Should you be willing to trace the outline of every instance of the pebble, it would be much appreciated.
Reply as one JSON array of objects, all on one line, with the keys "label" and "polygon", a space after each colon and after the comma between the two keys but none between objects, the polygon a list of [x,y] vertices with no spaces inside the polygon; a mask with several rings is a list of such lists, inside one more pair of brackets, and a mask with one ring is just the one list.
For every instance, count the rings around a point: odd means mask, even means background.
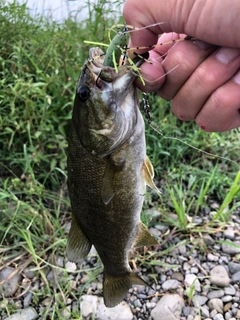
[{"label": "pebble", "polygon": [[222,286],[228,286],[230,282],[230,279],[226,270],[223,266],[219,265],[219,266],[212,267],[214,268],[210,271],[210,282],[213,284],[221,287]]},{"label": "pebble", "polygon": [[208,318],[209,316],[209,310],[207,306],[202,306],[201,309],[201,314],[204,318]]},{"label": "pebble", "polygon": [[194,274],[187,274],[185,277],[185,283],[187,287],[191,287],[192,285],[194,286],[196,291],[200,292],[201,290],[201,288],[199,280],[198,280],[196,275]]},{"label": "pebble", "polygon": [[223,289],[219,290],[210,291],[207,296],[209,299],[218,298],[219,298],[223,297],[225,293]]},{"label": "pebble", "polygon": [[123,301],[119,304],[116,306],[112,308],[109,308],[105,307],[102,296],[99,299],[99,304],[97,312],[94,317],[94,319],[99,320],[132,320],[133,316],[132,312],[128,304],[124,301]]},{"label": "pebble", "polygon": [[219,258],[211,253],[208,253],[207,257],[208,261],[218,261],[219,259]]},{"label": "pebble", "polygon": [[195,307],[202,306],[205,304],[208,299],[207,297],[199,295],[194,295],[193,299],[193,303]]},{"label": "pebble", "polygon": [[65,265],[65,267],[68,272],[72,272],[76,271],[77,267],[77,265],[73,262],[67,261]]},{"label": "pebble", "polygon": [[168,320],[179,320],[184,306],[184,302],[182,298],[178,295],[174,294],[172,295],[166,295],[161,298],[154,309],[152,309],[151,314],[153,320],[157,320],[161,319]]},{"label": "pebble", "polygon": [[233,274],[239,271],[240,271],[240,263],[236,263],[231,261],[231,263],[230,261],[228,265],[229,271],[232,275]]},{"label": "pebble", "polygon": [[214,320],[224,320],[224,318],[222,314],[220,313],[219,313],[215,315],[213,319]]},{"label": "pebble", "polygon": [[173,290],[174,290],[181,286],[181,284],[178,280],[172,279],[166,281],[162,284],[162,288],[164,291]]},{"label": "pebble", "polygon": [[80,310],[83,317],[87,317],[91,315],[92,314],[96,314],[98,303],[98,298],[97,296],[89,295],[83,295],[80,300]]},{"label": "pebble", "polygon": [[174,272],[172,275],[172,279],[174,279],[182,282],[184,279],[183,275],[181,274],[183,273],[178,272]]},{"label": "pebble", "polygon": [[223,243],[222,246],[222,251],[226,253],[231,255],[235,255],[240,253],[240,241],[237,241],[233,242],[229,240],[228,242],[232,244],[227,244]]},{"label": "pebble", "polygon": [[234,230],[230,229],[228,229],[224,231],[224,237],[229,239],[234,240],[235,236]]},{"label": "pebble", "polygon": [[19,310],[19,311],[9,317],[8,317],[4,320],[34,320],[38,318],[38,315],[35,309],[33,308],[27,308],[25,309]]},{"label": "pebble", "polygon": [[223,311],[223,303],[221,299],[214,298],[214,299],[209,300],[208,302],[208,306],[210,309],[211,310],[216,310],[218,312],[222,313]]},{"label": "pebble", "polygon": [[240,271],[239,271],[235,273],[234,273],[231,278],[233,280],[231,281],[235,283],[240,281]]},{"label": "pebble", "polygon": [[231,285],[225,288],[224,289],[225,295],[230,295],[234,296],[236,293],[236,289]]},{"label": "pebble", "polygon": [[[11,277],[8,281],[5,281],[3,285],[4,295],[5,297],[9,297],[14,295],[18,288],[20,281],[21,283],[22,277],[20,274],[16,273],[15,275]],[[12,274],[15,270],[14,268],[10,267],[6,267],[0,271],[0,282],[4,280]]]},{"label": "pebble", "polygon": [[83,295],[80,300],[80,308],[83,317],[88,317],[93,314],[95,319],[102,320],[132,320],[133,316],[133,315],[129,306],[125,301],[123,301],[119,304],[116,306],[112,308],[108,308],[104,305],[103,298],[101,297],[90,295]]},{"label": "pebble", "polygon": [[221,298],[221,300],[225,303],[232,301],[233,297],[231,295],[227,295]]},{"label": "pebble", "polygon": [[208,234],[204,234],[203,236],[203,240],[207,246],[213,246],[215,243],[214,239]]}]

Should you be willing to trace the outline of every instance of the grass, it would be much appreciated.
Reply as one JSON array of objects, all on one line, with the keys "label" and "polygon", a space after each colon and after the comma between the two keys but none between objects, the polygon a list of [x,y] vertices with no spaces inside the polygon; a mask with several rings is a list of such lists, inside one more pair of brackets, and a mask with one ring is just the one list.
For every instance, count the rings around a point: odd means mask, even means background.
[{"label": "grass", "polygon": [[[66,153],[69,124],[76,83],[82,66],[88,55],[89,46],[83,43],[84,40],[103,42],[108,43],[107,32],[112,25],[122,21],[118,12],[109,11],[109,1],[98,0],[94,5],[88,0],[84,5],[88,10],[88,20],[77,22],[77,14],[61,24],[39,16],[34,17],[30,15],[26,5],[18,5],[16,1],[10,4],[0,0],[0,24],[1,40],[0,75],[0,213],[0,269],[6,266],[14,266],[21,274],[26,267],[33,269],[36,277],[44,284],[33,292],[32,306],[38,309],[42,319],[48,319],[48,312],[52,313],[53,318],[63,319],[63,311],[68,304],[68,298],[78,301],[81,294],[86,292],[88,284],[95,279],[101,279],[101,272],[99,260],[94,252],[87,260],[93,267],[89,270],[84,266],[72,274],[78,277],[87,275],[88,279],[79,290],[71,276],[64,268],[57,265],[57,259],[65,260],[65,249],[71,210],[67,190]],[[158,134],[146,122],[147,152],[155,168],[157,185],[164,191],[161,197],[154,193],[147,193],[142,216],[144,222],[150,226],[165,225],[171,230],[173,239],[179,236],[181,241],[189,241],[189,233],[194,240],[194,234],[215,232],[224,226],[240,202],[240,183],[239,164],[239,129],[222,134],[214,133],[208,134],[198,129],[194,123],[182,123],[171,114],[168,102],[162,100],[154,94],[149,96],[152,119],[163,135]],[[136,263],[150,268],[161,265],[161,257],[170,255],[176,244],[174,243],[159,252],[135,252]],[[197,215],[203,218],[205,210],[215,202],[219,207],[206,228],[195,224],[194,219]],[[18,308],[14,300],[10,301],[3,297],[4,310],[9,316]],[[151,216],[144,213],[150,208],[156,208],[156,216]],[[79,312],[72,312],[71,319],[79,319]],[[53,282],[47,280],[50,270],[53,275]],[[49,297],[49,303],[46,307],[42,301]],[[120,7],[120,1],[116,1],[116,8]],[[32,280],[28,278],[27,283],[31,286]],[[199,152],[198,148],[208,153]],[[163,241],[169,239],[167,234]]]}]

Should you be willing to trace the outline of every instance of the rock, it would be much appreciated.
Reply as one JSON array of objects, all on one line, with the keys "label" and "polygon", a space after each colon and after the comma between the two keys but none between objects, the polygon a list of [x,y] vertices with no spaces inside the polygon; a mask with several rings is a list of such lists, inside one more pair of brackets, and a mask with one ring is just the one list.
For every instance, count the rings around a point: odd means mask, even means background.
[{"label": "rock", "polygon": [[220,313],[216,314],[213,318],[213,320],[224,320],[224,318],[222,314]]},{"label": "rock", "polygon": [[225,320],[229,320],[231,317],[231,313],[230,312],[226,312],[225,315]]},{"label": "rock", "polygon": [[92,314],[96,314],[98,305],[98,299],[100,299],[96,296],[90,295],[82,295],[80,299],[80,309],[83,317],[87,317],[91,315]]},{"label": "rock", "polygon": [[203,306],[205,304],[208,299],[207,297],[199,295],[194,295],[192,301],[193,299],[193,303],[195,307]]},{"label": "rock", "polygon": [[83,295],[80,300],[80,309],[82,313],[83,317],[89,317],[90,315],[94,315],[94,319],[99,320],[132,320],[133,316],[133,315],[129,306],[125,301],[123,301],[119,304],[113,308],[107,308],[104,304],[103,299],[104,298],[91,295]]},{"label": "rock", "polygon": [[232,282],[236,283],[240,281],[240,271],[239,271],[235,273],[234,273],[231,278],[232,280]]},{"label": "rock", "polygon": [[24,309],[25,308],[29,307],[30,304],[33,296],[32,292],[28,291],[24,296],[24,303],[23,301],[24,305]]},{"label": "rock", "polygon": [[[22,279],[22,277],[21,275],[17,273],[8,280],[9,281],[4,282],[3,287],[3,293],[5,297],[10,297],[14,295],[18,288],[18,286]],[[12,274],[15,270],[14,268],[10,267],[6,267],[0,271],[0,282],[3,281]]]},{"label": "rock", "polygon": [[183,266],[183,270],[186,271],[190,269],[191,267],[191,266],[188,262],[184,262]]},{"label": "rock", "polygon": [[208,246],[212,246],[216,243],[215,242],[211,236],[207,234],[204,234],[203,237],[203,239],[206,245]]},{"label": "rock", "polygon": [[228,286],[230,282],[230,279],[226,270],[223,266],[219,265],[220,266],[215,266],[210,272],[210,282],[215,285],[220,286]]},{"label": "rock", "polygon": [[207,296],[208,296],[209,299],[220,298],[224,296],[224,294],[225,294],[223,289],[219,290],[210,291]]},{"label": "rock", "polygon": [[8,317],[4,320],[34,320],[38,318],[38,315],[35,309],[33,308],[27,308],[25,309],[19,310],[19,311],[9,317]]},{"label": "rock", "polygon": [[186,245],[183,244],[183,245],[178,246],[178,250],[181,256],[182,254],[184,256],[186,254],[187,250],[186,249]]},{"label": "rock", "polygon": [[208,253],[207,257],[208,261],[218,261],[219,258],[211,253]]},{"label": "rock", "polygon": [[232,303],[230,302],[229,302],[225,304],[223,308],[223,311],[226,312],[232,307]]},{"label": "rock", "polygon": [[187,287],[191,287],[192,285],[194,286],[196,291],[200,292],[201,290],[201,288],[199,280],[198,280],[196,275],[194,274],[187,274],[185,277],[185,283]]},{"label": "rock", "polygon": [[225,295],[225,296],[220,299],[224,302],[222,303],[226,303],[232,301],[233,297],[230,295]]},{"label": "rock", "polygon": [[232,229],[228,229],[224,231],[224,237],[229,239],[234,240],[235,236],[235,234],[233,230]]},{"label": "rock", "polygon": [[66,309],[63,309],[62,314],[62,318],[65,320],[72,318],[71,317],[71,305],[69,305],[64,308]]},{"label": "rock", "polygon": [[164,291],[173,290],[177,289],[180,285],[181,287],[181,283],[178,281],[174,279],[171,279],[166,281],[162,284],[162,288]]},{"label": "rock", "polygon": [[208,305],[208,306],[210,309],[211,310],[215,310],[220,313],[223,313],[223,303],[221,299],[216,299],[218,298],[209,300]]},{"label": "rock", "polygon": [[172,279],[174,279],[180,281],[180,282],[183,281],[184,278],[181,272],[174,272],[172,275]]},{"label": "rock", "polygon": [[191,267],[190,272],[193,274],[198,274],[199,271],[197,267]]},{"label": "rock", "polygon": [[229,241],[228,240],[229,244],[224,244],[223,242],[222,247],[222,251],[226,253],[231,255],[235,255],[240,253],[240,241],[234,241],[236,242]]},{"label": "rock", "polygon": [[228,265],[229,271],[232,275],[233,274],[239,271],[240,271],[240,263],[231,262],[230,261]]},{"label": "rock", "polygon": [[133,319],[133,315],[129,306],[125,301],[123,301],[119,304],[113,308],[107,308],[104,304],[103,299],[101,296],[99,299],[99,304],[97,312],[94,318],[94,319],[99,320],[131,320]]},{"label": "rock", "polygon": [[204,318],[208,318],[209,316],[209,310],[207,306],[205,306],[207,305],[203,306],[199,309],[201,309],[201,314]]},{"label": "rock", "polygon": [[77,265],[73,262],[67,261],[65,265],[65,267],[68,272],[72,272],[76,271],[77,267]]},{"label": "rock", "polygon": [[179,320],[184,306],[184,302],[182,298],[178,295],[175,294],[171,295],[167,295],[163,296],[157,304],[155,308],[151,311],[151,315],[153,319],[154,320],[164,319],[165,320]]},{"label": "rock", "polygon": [[236,289],[231,285],[225,288],[224,289],[225,295],[230,295],[234,296],[236,292]]}]

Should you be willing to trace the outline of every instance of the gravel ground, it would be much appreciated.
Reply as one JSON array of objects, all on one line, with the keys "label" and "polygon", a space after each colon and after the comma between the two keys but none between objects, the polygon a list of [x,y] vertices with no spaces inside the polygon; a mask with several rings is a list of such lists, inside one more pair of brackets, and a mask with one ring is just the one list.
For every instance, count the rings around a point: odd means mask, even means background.
[{"label": "gravel ground", "polygon": [[[49,307],[49,316],[45,319],[79,319],[90,320],[94,312],[95,319],[104,320],[110,319],[123,320],[155,320],[159,319],[170,320],[196,320],[200,319],[227,320],[240,320],[240,211],[233,214],[227,225],[213,227],[214,232],[208,233],[192,231],[190,235],[175,234],[165,226],[151,227],[150,231],[164,239],[161,246],[149,253],[155,258],[151,259],[146,251],[132,253],[130,260],[132,267],[137,267],[136,272],[151,284],[151,288],[139,286],[132,288],[123,302],[114,308],[105,308],[101,297],[102,289],[102,273],[99,273],[91,282],[91,272],[77,272],[79,267],[74,263],[67,262],[64,257],[57,257],[55,263],[60,269],[49,269],[46,273],[47,280],[51,286],[57,286],[57,278],[64,274],[69,287],[75,295],[69,295],[64,302],[65,308],[60,315],[52,316],[52,297],[40,299],[37,308],[34,296],[44,284],[38,274],[32,269],[31,264],[20,273],[14,274],[15,270],[12,265],[0,269],[0,282],[7,278],[11,278],[3,284],[2,289],[3,296],[0,302],[0,319],[19,320],[43,319],[41,315],[45,309]],[[86,269],[92,268],[99,262],[93,250],[91,255],[85,260],[81,268]],[[195,223],[201,227],[211,216],[207,216],[203,218],[196,218]],[[155,256],[156,250],[160,253],[172,246],[172,250],[166,254]],[[6,311],[12,304],[16,310],[9,316]],[[84,287],[83,293],[80,298],[77,293]],[[142,257],[147,255],[147,263]],[[71,316],[79,313],[79,318]],[[82,313],[82,319],[80,315],[80,309]],[[63,272],[62,268],[68,270]]]}]

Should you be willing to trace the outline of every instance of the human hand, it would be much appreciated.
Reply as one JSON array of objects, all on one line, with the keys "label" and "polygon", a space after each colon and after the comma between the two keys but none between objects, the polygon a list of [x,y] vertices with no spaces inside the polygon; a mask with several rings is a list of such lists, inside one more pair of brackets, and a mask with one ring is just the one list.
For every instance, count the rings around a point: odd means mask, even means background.
[{"label": "human hand", "polygon": [[[127,0],[124,7],[124,16],[127,24],[139,27],[143,27],[160,22],[164,23],[131,33],[131,47],[152,45],[184,37],[183,33],[200,40],[194,41],[183,41],[173,45],[169,51],[170,46],[157,46],[148,53],[153,64],[145,63],[141,66],[141,72],[146,83],[145,87],[138,81],[137,86],[145,92],[157,91],[160,96],[166,99],[172,99],[172,110],[177,117],[182,120],[195,120],[199,127],[206,131],[226,131],[240,126],[240,26],[239,22],[240,4],[239,0],[227,0],[223,1],[213,0],[143,0],[139,1],[133,0]],[[162,36],[158,41],[158,35],[165,32]]]}]

